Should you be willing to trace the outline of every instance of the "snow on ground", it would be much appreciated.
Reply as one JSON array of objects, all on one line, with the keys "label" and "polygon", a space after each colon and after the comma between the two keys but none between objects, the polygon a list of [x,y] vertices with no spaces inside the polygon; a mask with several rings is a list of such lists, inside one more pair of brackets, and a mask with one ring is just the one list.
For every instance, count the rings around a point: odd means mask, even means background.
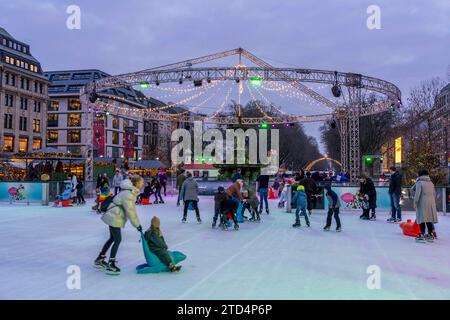
[{"label": "snow on ground", "polygon": [[[410,237],[403,236],[398,225],[386,223],[387,213],[378,213],[378,221],[359,221],[359,212],[344,212],[341,216],[343,227],[343,233],[321,231],[326,217],[324,211],[313,212],[311,229],[290,227],[294,221],[293,215],[276,208],[276,202],[271,200],[271,215],[264,215],[261,223],[243,223],[239,231],[224,231],[211,229],[213,201],[212,197],[202,197],[200,203],[203,224],[196,223],[193,211],[189,211],[188,224],[181,224],[181,208],[176,207],[174,198],[167,197],[166,204],[137,207],[144,230],[148,227],[153,214],[161,217],[161,227],[170,249],[184,252],[187,256],[180,273],[174,274],[167,273],[139,275],[133,269],[144,260],[138,232],[128,223],[123,233],[117,262],[122,271],[121,276],[109,276],[91,266],[108,235],[107,227],[96,214],[89,210],[90,206],[67,208],[0,205],[0,299],[450,299],[450,216],[441,216],[437,229],[439,237],[434,243],[418,244]],[[66,271],[71,264],[81,267],[81,290],[69,290],[66,285],[68,275]],[[366,283],[368,277],[367,268],[372,265],[380,266],[381,273],[381,290],[368,290]],[[413,213],[404,216],[414,218]]]}]

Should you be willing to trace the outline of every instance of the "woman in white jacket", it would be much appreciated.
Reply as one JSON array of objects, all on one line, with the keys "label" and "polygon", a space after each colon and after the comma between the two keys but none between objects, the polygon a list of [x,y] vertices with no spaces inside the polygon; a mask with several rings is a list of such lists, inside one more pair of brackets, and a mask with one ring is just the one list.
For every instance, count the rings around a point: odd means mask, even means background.
[{"label": "woman in white jacket", "polygon": [[[128,219],[131,223],[140,233],[142,229],[135,207],[136,198],[139,194],[144,182],[143,178],[137,175],[131,177],[131,179],[123,180],[120,186],[121,190],[119,194],[114,197],[106,212],[103,214],[102,219],[109,227],[110,237],[106,242],[95,262],[95,267],[105,269],[108,274],[120,274],[120,270],[116,264],[116,256],[121,240],[121,227],[123,229]],[[106,253],[112,245],[108,264],[105,261]]]}]

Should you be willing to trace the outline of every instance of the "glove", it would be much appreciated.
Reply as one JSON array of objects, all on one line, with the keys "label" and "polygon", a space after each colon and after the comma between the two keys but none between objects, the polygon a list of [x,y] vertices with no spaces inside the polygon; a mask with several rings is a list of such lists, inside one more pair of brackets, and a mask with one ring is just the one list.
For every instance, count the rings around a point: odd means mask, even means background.
[{"label": "glove", "polygon": [[142,232],[142,227],[140,224],[137,228],[138,231],[141,232]]}]

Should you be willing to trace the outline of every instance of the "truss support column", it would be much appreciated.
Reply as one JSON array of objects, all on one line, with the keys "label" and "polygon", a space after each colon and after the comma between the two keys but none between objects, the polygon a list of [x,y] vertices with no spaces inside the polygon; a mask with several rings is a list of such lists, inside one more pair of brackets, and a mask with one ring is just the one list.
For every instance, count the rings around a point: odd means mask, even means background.
[{"label": "truss support column", "polygon": [[94,194],[95,189],[94,184],[94,169],[93,146],[93,108],[94,104],[90,103],[88,99],[86,94],[81,93],[80,97],[82,108],[84,108],[85,127],[83,140],[84,142],[85,174],[85,186],[87,194],[91,195]]},{"label": "truss support column", "polygon": [[339,112],[339,126],[341,143],[341,147],[340,154],[341,152],[341,157],[340,161],[342,165],[342,172],[346,173],[349,169],[349,165],[348,156],[349,153],[348,148],[349,135],[348,134],[348,115],[344,110],[343,112]]},{"label": "truss support column", "polygon": [[348,87],[349,95],[349,103],[348,120],[349,126],[348,130],[349,136],[349,167],[351,179],[352,182],[357,182],[360,175],[361,164],[360,149],[360,141],[359,120],[361,108],[361,89],[358,87]]}]

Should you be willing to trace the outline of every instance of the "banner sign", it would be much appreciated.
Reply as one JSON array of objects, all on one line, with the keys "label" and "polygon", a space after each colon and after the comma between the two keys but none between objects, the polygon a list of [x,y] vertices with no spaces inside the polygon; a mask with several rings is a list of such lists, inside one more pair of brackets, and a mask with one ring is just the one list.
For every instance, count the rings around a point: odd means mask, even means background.
[{"label": "banner sign", "polygon": [[43,197],[43,184],[41,183],[10,182],[0,182],[0,202],[8,202],[13,203],[17,202],[22,203],[42,203]]},{"label": "banner sign", "polygon": [[127,158],[133,158],[134,156],[134,148],[135,132],[135,128],[133,127],[125,127],[124,132],[123,140],[124,152],[124,157]]},{"label": "banner sign", "polygon": [[[356,196],[359,191],[360,187],[332,186],[332,190],[337,194],[341,202],[341,209],[361,209],[361,202]],[[377,208],[381,210],[391,210],[390,197],[388,192],[388,188],[384,187],[376,187],[377,197]],[[325,196],[325,208],[328,208],[328,202]]]},{"label": "banner sign", "polygon": [[105,126],[104,119],[103,117],[99,117],[94,120],[93,127],[93,131],[94,135],[93,140],[93,145],[94,151],[96,151],[98,157],[103,156],[104,158],[105,154]]}]

